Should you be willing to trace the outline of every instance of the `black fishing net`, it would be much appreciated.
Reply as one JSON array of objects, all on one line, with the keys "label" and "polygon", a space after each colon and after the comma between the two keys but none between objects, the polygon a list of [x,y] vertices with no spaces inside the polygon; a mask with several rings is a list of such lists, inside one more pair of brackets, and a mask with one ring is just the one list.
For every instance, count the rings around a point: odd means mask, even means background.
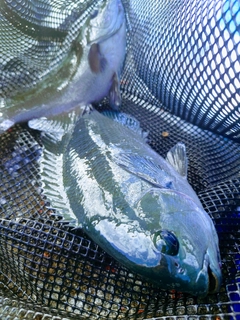
[{"label": "black fishing net", "polygon": [[[240,134],[239,107],[240,7],[239,1],[159,1],[125,0],[125,5],[128,32],[127,55],[121,81],[122,110],[136,117],[140,122],[143,129],[149,132],[148,143],[162,156],[179,141],[185,143],[189,161],[188,180],[198,194],[202,204],[213,220],[219,237],[222,262],[223,283],[219,293],[200,298],[174,291],[170,292],[160,290],[118,264],[80,230],[76,230],[63,223],[59,214],[51,205],[45,196],[41,180],[39,163],[42,153],[41,135],[24,125],[17,125],[0,136],[0,319],[18,320],[25,319],[45,320],[76,319],[145,319],[150,318],[171,319],[215,319],[240,319],[240,252],[239,239],[240,217]],[[64,1],[64,7],[62,1],[12,1],[0,1],[0,35],[1,99],[5,98],[15,91],[32,84],[54,68],[61,50],[67,54],[69,47],[68,37],[74,37],[74,33],[94,7],[94,1]],[[103,109],[108,108],[108,99],[96,107]],[[51,34],[51,42],[44,34]]]}]

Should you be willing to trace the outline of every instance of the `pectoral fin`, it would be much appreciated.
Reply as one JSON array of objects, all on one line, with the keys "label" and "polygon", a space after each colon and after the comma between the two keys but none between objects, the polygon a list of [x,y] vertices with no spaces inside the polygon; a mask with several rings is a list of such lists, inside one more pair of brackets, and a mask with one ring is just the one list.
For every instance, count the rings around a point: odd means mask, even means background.
[{"label": "pectoral fin", "polygon": [[187,177],[187,168],[188,164],[186,152],[186,148],[184,144],[182,143],[178,143],[172,148],[171,148],[167,154],[166,161],[168,161],[177,172],[184,177]]},{"label": "pectoral fin", "polygon": [[139,177],[156,187],[163,188],[171,188],[172,182],[169,177],[165,172],[165,171],[161,169],[160,165],[154,163],[150,158],[144,157],[139,156],[139,155],[128,152],[129,153],[119,153],[115,158],[117,164],[127,171]]},{"label": "pectoral fin", "polygon": [[97,74],[104,71],[106,66],[107,62],[105,58],[101,53],[100,49],[100,45],[97,43],[93,43],[90,48],[88,56],[88,60],[90,68],[92,72]]}]

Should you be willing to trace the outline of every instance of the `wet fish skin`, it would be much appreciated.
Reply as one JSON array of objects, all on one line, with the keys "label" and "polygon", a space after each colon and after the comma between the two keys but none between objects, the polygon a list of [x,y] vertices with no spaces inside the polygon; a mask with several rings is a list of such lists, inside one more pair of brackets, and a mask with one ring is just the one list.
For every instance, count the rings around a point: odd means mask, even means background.
[{"label": "wet fish skin", "polygon": [[181,143],[169,151],[166,161],[150,148],[139,134],[108,118],[95,111],[79,119],[67,142],[63,155],[63,185],[73,214],[77,219],[77,226],[83,227],[87,234],[107,252],[125,266],[149,279],[163,289],[174,289],[200,296],[204,296],[210,292],[216,292],[220,289],[221,280],[220,259],[217,234],[211,219],[204,210],[196,194],[186,180],[185,170],[187,166],[185,148]]},{"label": "wet fish skin", "polygon": [[[125,55],[126,38],[124,10],[120,0],[106,0],[99,3],[98,10],[90,17],[85,22],[75,40],[73,41],[68,54],[62,61],[60,65],[38,83],[32,88],[18,93],[12,97],[5,97],[1,99],[0,106],[0,132],[6,130],[15,123],[28,121],[28,120],[41,117],[50,117],[63,112],[67,112],[77,107],[100,100],[110,93],[110,97],[112,96],[111,103],[114,108],[118,108],[120,103],[119,78]],[[110,92],[113,91],[114,95]]]}]

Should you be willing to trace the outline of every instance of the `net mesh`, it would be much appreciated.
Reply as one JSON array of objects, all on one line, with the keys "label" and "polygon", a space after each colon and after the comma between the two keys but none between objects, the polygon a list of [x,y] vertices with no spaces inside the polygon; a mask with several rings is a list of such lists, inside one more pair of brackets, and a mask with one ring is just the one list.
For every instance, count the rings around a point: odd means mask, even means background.
[{"label": "net mesh", "polygon": [[129,43],[129,53],[127,58],[126,69],[127,76],[122,79],[127,83],[123,87],[134,96],[140,97],[144,100],[157,100],[164,109],[204,129],[212,130],[220,134],[239,139],[239,102],[240,98],[239,93],[240,84],[239,77],[240,66],[239,62],[240,46],[240,12],[238,0],[212,1],[151,1],[147,3],[143,0],[126,2],[127,19],[130,32]]},{"label": "net mesh", "polygon": [[[123,102],[121,110],[137,117],[143,129],[149,132],[149,144],[162,156],[179,141],[185,143],[189,159],[188,180],[198,194],[202,204],[213,220],[219,237],[222,261],[223,283],[219,293],[201,299],[185,294],[160,290],[129,271],[115,261],[85,235],[83,231],[70,228],[61,218],[43,194],[39,165],[42,152],[41,137],[24,125],[17,125],[0,136],[0,319],[18,320],[25,319],[45,320],[74,319],[136,319],[157,318],[169,320],[198,319],[240,319],[240,255],[239,236],[240,214],[240,168],[239,79],[239,56],[240,52],[239,33],[240,10],[238,1],[131,1],[124,1],[128,30],[127,55],[121,85]],[[1,45],[3,52],[0,57],[1,73],[1,84],[9,84],[9,93],[28,84],[22,77],[23,82],[13,81],[14,77],[6,82],[6,74],[15,67],[20,73],[24,68],[38,70],[44,55],[42,50],[49,42],[35,36],[35,46],[30,40],[34,36],[11,22],[3,11],[3,5],[8,7],[14,18],[27,20],[26,25],[40,25],[39,32],[53,28],[52,37],[60,37],[56,30],[67,33],[73,24],[82,15],[87,13],[93,2],[67,1],[63,12],[61,2],[33,1],[1,1],[0,41],[3,45],[10,33],[13,38],[12,28],[22,35],[23,46],[29,55],[25,55],[20,47],[21,55],[13,57],[9,47]],[[97,107],[101,110],[109,107],[106,99]],[[8,91],[2,91],[5,98]],[[35,60],[29,59],[34,54]],[[21,64],[23,56],[25,65]],[[28,72],[34,77],[35,73]]]}]

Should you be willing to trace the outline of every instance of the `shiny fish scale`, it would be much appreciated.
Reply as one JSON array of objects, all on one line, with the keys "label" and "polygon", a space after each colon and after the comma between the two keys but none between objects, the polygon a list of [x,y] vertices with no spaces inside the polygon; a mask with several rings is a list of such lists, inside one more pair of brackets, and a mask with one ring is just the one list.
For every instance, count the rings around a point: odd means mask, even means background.
[{"label": "shiny fish scale", "polygon": [[[88,174],[90,174],[96,181],[98,185],[105,186],[103,187],[109,194],[109,195],[113,194],[115,204],[121,207],[126,209],[128,207],[128,203],[123,199],[126,198],[122,195],[121,197],[121,191],[117,183],[116,178],[113,174],[112,170],[111,165],[103,154],[100,154],[96,144],[93,142],[89,136],[89,132],[83,130],[79,138],[80,138],[82,142],[82,146],[81,150],[78,150],[79,152],[78,156],[82,157],[84,155],[89,161],[91,169],[87,170]],[[104,176],[102,173],[104,169]]]}]

